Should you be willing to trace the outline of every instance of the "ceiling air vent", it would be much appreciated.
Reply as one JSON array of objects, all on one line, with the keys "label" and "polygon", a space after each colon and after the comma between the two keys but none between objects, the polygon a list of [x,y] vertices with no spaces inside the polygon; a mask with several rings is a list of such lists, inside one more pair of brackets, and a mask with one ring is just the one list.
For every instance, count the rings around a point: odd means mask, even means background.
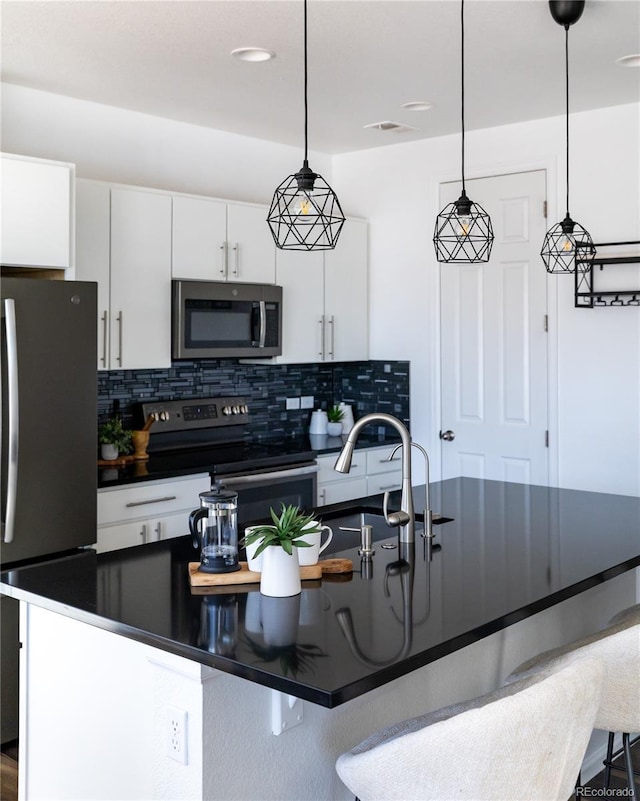
[{"label": "ceiling air vent", "polygon": [[419,129],[408,125],[386,120],[388,121],[377,122],[363,126],[366,129],[372,129],[397,133],[404,133],[418,130]]}]

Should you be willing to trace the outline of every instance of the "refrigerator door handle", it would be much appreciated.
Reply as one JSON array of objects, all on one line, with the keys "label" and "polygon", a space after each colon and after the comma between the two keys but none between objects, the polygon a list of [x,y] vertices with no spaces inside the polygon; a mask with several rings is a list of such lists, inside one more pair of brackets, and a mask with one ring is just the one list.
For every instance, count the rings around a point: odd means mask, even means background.
[{"label": "refrigerator door handle", "polygon": [[4,298],[7,356],[7,398],[8,420],[8,454],[6,508],[3,539],[5,543],[10,543],[14,540],[18,471],[19,398],[18,385],[18,368],[17,331],[15,309],[15,300],[11,298]]}]

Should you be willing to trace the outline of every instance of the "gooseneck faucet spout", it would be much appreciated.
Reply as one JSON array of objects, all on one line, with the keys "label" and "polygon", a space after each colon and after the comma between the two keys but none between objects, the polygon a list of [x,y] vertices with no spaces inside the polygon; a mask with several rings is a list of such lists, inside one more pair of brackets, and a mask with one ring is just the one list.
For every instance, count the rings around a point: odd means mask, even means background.
[{"label": "gooseneck faucet spout", "polygon": [[413,543],[415,539],[415,517],[413,503],[411,480],[411,438],[406,426],[399,420],[393,416],[385,413],[371,413],[359,418],[350,431],[346,441],[336,461],[334,468],[337,472],[346,473],[350,471],[354,448],[361,431],[370,423],[380,423],[388,425],[396,429],[401,437],[402,447],[402,483],[401,506],[400,511],[388,513],[389,492],[384,493],[384,509],[387,525],[399,528],[399,542]]}]

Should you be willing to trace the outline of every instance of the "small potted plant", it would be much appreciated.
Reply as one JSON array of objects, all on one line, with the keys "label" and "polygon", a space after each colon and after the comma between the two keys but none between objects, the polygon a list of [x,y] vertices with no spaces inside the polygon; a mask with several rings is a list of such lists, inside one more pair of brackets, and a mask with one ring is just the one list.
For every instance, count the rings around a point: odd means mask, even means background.
[{"label": "small potted plant", "polygon": [[343,410],[338,405],[334,405],[328,409],[327,414],[328,421],[327,428],[327,432],[329,436],[340,436],[342,433],[342,421],[344,414]]},{"label": "small potted plant", "polygon": [[313,514],[305,514],[297,506],[281,504],[281,510],[279,516],[271,507],[270,512],[272,523],[253,527],[240,543],[245,547],[260,542],[253,556],[263,555],[260,590],[264,595],[283,597],[295,595],[301,592],[300,574],[297,548],[312,546],[301,538],[306,535],[320,531]]},{"label": "small potted plant", "polygon": [[120,454],[126,454],[131,452],[133,446],[132,439],[132,431],[124,429],[121,418],[113,417],[100,425],[98,429],[98,437],[101,448],[101,455],[102,459],[110,461],[117,459]]}]

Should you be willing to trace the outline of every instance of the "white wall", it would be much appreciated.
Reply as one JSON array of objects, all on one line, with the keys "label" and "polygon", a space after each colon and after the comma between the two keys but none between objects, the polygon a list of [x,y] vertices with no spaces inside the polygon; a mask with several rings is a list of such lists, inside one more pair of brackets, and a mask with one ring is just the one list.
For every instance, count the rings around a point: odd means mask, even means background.
[{"label": "white wall", "polygon": [[[432,450],[439,449],[437,407],[438,268],[431,239],[438,208],[439,182],[460,177],[460,136],[456,135],[378,148],[333,158],[334,187],[346,209],[370,220],[372,358],[411,359],[411,412],[414,437]],[[561,486],[634,495],[640,494],[640,309],[574,309],[572,277],[548,276],[551,299],[557,298],[557,315],[551,303],[551,344],[557,340],[557,353],[550,353],[551,371],[557,371],[557,396],[550,399],[557,407],[558,449],[558,482]],[[571,213],[599,242],[640,239],[640,105],[635,104],[573,115],[571,121]],[[564,217],[564,116],[468,133],[466,174],[469,178],[537,168],[548,169],[549,225]],[[630,283],[640,284],[640,271],[629,268]]]},{"label": "white wall", "polygon": [[[76,176],[252,202],[270,203],[276,185],[303,166],[303,130],[300,148],[286,146],[162,118],[3,83],[1,140],[3,151],[76,163]],[[331,161],[329,157],[312,151],[309,156],[310,165],[328,181],[331,177]]]}]

